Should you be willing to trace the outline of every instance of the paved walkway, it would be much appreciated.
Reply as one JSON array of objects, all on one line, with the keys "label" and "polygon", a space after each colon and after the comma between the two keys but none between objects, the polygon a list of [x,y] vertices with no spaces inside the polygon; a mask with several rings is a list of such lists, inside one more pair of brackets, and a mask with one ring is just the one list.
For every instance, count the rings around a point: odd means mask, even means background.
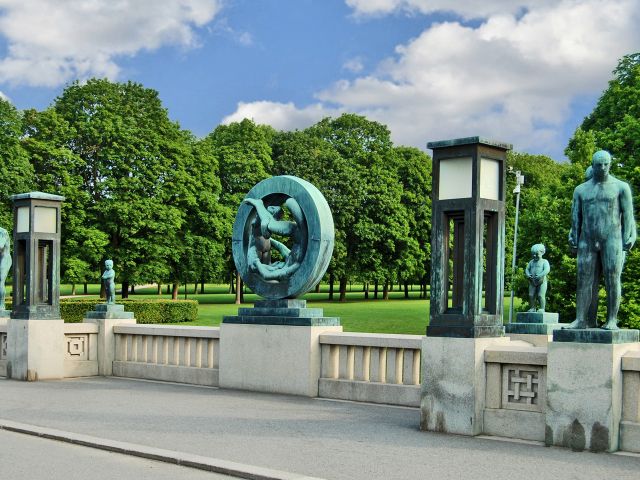
[{"label": "paved walkway", "polygon": [[[537,445],[423,432],[418,430],[419,411],[413,409],[341,402],[111,378],[95,377],[84,379],[29,383],[0,379],[0,425],[15,422],[67,432],[72,436],[92,436],[105,443],[122,442],[174,452],[176,457],[211,459],[211,463],[235,462],[247,468],[260,467],[291,473],[291,480],[303,475],[327,479],[444,479],[485,478],[510,480],[521,477],[576,479],[639,479],[640,457],[605,454],[576,453],[560,448],[547,448]],[[52,457],[73,466],[76,457],[63,446]],[[58,441],[37,439],[58,446]],[[95,459],[101,465],[109,459]]]}]

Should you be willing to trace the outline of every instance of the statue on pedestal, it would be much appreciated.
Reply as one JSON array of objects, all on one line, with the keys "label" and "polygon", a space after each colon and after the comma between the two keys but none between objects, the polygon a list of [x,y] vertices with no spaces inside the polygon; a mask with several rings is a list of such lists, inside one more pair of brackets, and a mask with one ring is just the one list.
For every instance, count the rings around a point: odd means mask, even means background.
[{"label": "statue on pedestal", "polygon": [[570,246],[577,251],[577,282],[576,319],[566,328],[575,329],[595,327],[595,316],[590,311],[595,290],[594,285],[598,284],[600,276],[603,275],[607,296],[607,311],[606,322],[601,328],[608,330],[617,330],[617,314],[619,309],[621,296],[621,283],[620,279],[626,253],[632,248],[636,240],[636,226],[633,214],[632,196],[629,185],[610,174],[611,156],[608,151],[600,150],[592,156],[592,177],[577,187],[574,191],[572,209],[572,223],[569,239]]},{"label": "statue on pedestal", "polygon": [[525,270],[525,275],[529,282],[529,297],[530,307],[529,312],[537,312],[541,313],[545,312],[546,302],[547,276],[550,271],[550,266],[548,261],[542,258],[546,251],[544,244],[536,244],[531,247],[532,260],[528,264]]},{"label": "statue on pedestal", "polygon": [[105,261],[105,270],[102,276],[102,280],[104,284],[107,304],[115,304],[115,272],[113,269],[113,261],[109,259]]}]

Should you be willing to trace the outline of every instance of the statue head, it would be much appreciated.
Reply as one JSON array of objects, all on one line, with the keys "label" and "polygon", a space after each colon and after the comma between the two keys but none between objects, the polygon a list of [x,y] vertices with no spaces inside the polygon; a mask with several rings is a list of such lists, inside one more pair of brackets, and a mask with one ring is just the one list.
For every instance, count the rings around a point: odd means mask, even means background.
[{"label": "statue head", "polygon": [[109,259],[108,258],[105,262],[105,268],[110,269],[114,268],[113,267],[113,260]]},{"label": "statue head", "polygon": [[531,248],[532,259],[538,260],[542,258],[542,257],[546,252],[545,246],[542,244],[534,244]]},{"label": "statue head", "polygon": [[612,158],[610,153],[604,150],[600,150],[595,152],[592,159],[593,178],[597,181],[601,181],[606,179],[609,174],[611,163]]}]

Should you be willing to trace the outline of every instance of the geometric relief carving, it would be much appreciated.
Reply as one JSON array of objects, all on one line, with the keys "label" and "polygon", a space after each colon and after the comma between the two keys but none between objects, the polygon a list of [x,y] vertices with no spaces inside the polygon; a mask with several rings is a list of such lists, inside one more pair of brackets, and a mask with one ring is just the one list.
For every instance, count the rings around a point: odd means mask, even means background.
[{"label": "geometric relief carving", "polygon": [[542,411],[543,398],[545,389],[542,366],[529,365],[503,365],[502,371],[503,375],[502,382],[502,407],[508,409],[535,411]]},{"label": "geometric relief carving", "polygon": [[67,345],[66,354],[67,358],[73,360],[80,361],[84,360],[88,360],[88,356],[89,335],[65,335]]},{"label": "geometric relief carving", "polygon": [[0,333],[0,360],[4,360],[7,359],[7,334],[5,333]]}]

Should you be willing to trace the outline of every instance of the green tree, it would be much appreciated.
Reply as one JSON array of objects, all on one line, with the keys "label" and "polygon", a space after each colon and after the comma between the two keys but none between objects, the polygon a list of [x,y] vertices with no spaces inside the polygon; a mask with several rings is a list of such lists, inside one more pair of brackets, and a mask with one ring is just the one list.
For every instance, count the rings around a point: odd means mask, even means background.
[{"label": "green tree", "polygon": [[335,246],[331,262],[328,269],[329,279],[329,298],[333,300],[334,290],[334,280],[342,275],[346,254],[344,239],[347,229],[355,222],[356,214],[356,206],[353,200],[353,189],[357,188],[356,171],[337,151],[332,145],[323,139],[312,135],[306,131],[295,131],[293,132],[281,132],[274,136],[272,148],[274,165],[272,171],[274,175],[293,175],[306,180],[313,184],[323,193],[330,207],[334,221],[336,236]]},{"label": "green tree", "polygon": [[162,105],[157,92],[134,82],[114,83],[107,80],[91,79],[86,84],[74,83],[67,87],[54,103],[52,109],[73,130],[58,147],[67,149],[74,155],[60,159],[73,177],[78,176],[82,178],[82,189],[86,196],[87,219],[108,236],[109,241],[102,258],[113,257],[122,284],[123,296],[127,296],[129,285],[142,283],[177,276],[171,268],[184,253],[186,246],[181,236],[186,218],[184,204],[194,202],[194,186],[187,167],[193,160],[193,145],[190,134],[181,130],[178,124],[170,121],[166,110]]},{"label": "green tree", "polygon": [[349,180],[352,184],[350,195],[350,205],[354,209],[353,222],[345,226],[344,230],[339,232],[338,239],[344,243],[345,255],[340,274],[340,299],[345,300],[349,277],[369,278],[377,282],[383,281],[386,287],[397,273],[402,253],[399,247],[407,239],[409,232],[407,216],[401,201],[402,189],[395,167],[396,157],[388,127],[355,114],[344,114],[335,119],[326,118],[309,128],[308,133],[329,143],[348,164],[352,166],[354,174]]},{"label": "green tree", "polygon": [[27,152],[23,148],[20,141],[22,133],[22,119],[20,114],[10,102],[0,98],[0,177],[2,181],[0,185],[0,226],[11,232],[13,227],[12,206],[9,197],[15,194],[24,193],[31,190],[34,185],[34,172],[29,160]]},{"label": "green tree", "polygon": [[[213,156],[218,166],[221,185],[220,202],[234,214],[245,196],[252,187],[260,181],[268,177],[272,167],[270,140],[275,133],[271,127],[265,126],[259,126],[249,119],[245,119],[240,122],[235,122],[228,125],[221,125],[205,138],[201,146],[203,152]],[[228,234],[224,247],[224,255],[227,260],[227,270],[232,276],[235,269],[232,258],[231,243],[231,235]],[[236,303],[241,303],[241,283],[239,277],[236,273],[235,278]],[[231,231],[230,223],[227,232]],[[231,281],[232,288],[235,283]]]}]

